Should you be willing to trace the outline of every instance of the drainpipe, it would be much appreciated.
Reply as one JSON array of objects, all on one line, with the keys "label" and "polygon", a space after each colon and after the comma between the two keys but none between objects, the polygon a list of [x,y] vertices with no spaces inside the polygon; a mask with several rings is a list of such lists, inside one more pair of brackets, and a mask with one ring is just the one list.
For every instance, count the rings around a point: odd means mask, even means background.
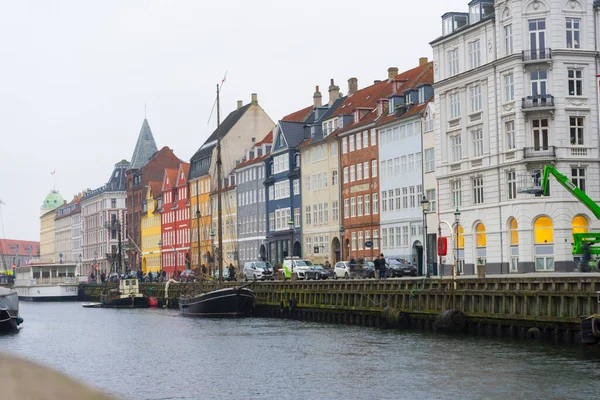
[{"label": "drainpipe", "polygon": [[[498,95],[499,81],[497,75],[497,67],[494,63],[494,78],[496,91],[494,99],[494,107],[496,115],[495,116],[496,134],[497,152],[496,150],[497,166],[497,174],[498,190],[499,198],[498,200],[501,204],[501,199],[500,197],[502,192],[501,187],[501,176],[502,168],[500,162],[500,150],[499,146],[500,142],[499,124],[498,105]],[[499,211],[500,245],[501,249],[500,256],[500,274],[504,273],[503,272],[504,249],[503,238],[503,226],[502,207],[499,203]]]}]

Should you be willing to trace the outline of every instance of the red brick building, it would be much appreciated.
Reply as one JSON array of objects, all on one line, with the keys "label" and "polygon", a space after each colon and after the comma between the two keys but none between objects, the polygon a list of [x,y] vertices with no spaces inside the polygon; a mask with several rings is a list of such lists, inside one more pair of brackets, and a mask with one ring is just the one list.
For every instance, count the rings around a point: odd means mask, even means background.
[{"label": "red brick building", "polygon": [[343,126],[335,131],[339,145],[340,162],[341,202],[340,212],[343,231],[342,258],[346,260],[363,258],[370,261],[381,252],[380,247],[379,177],[378,134],[376,127],[379,120],[388,114],[388,97],[395,93],[400,93],[425,71],[429,67],[425,64],[399,74],[397,68],[392,67],[388,69],[388,78],[358,91],[356,79],[351,82],[353,87],[345,101],[336,111],[334,115],[344,118]]},{"label": "red brick building", "polygon": [[177,170],[182,161],[178,158],[169,147],[164,147],[152,155],[150,159],[146,162],[138,169],[129,169],[126,174],[127,176],[127,212],[126,216],[127,230],[127,249],[128,269],[135,270],[141,268],[141,217],[143,210],[143,203],[145,199],[147,185],[152,181],[162,181],[165,169],[170,168]]},{"label": "red brick building", "polygon": [[169,168],[165,169],[162,185],[162,207],[160,211],[161,215],[161,239],[162,269],[170,276],[176,273],[190,268],[190,227],[188,177],[190,163],[180,163],[179,168],[175,169]]}]

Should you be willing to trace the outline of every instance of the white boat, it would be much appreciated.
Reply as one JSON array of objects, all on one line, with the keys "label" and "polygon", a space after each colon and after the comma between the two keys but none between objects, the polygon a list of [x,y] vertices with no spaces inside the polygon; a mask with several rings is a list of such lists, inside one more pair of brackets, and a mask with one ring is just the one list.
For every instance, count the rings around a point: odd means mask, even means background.
[{"label": "white boat", "polygon": [[14,290],[0,286],[0,332],[8,332],[17,330],[19,324],[23,321],[19,316],[19,300],[17,294]]},{"label": "white boat", "polygon": [[37,264],[30,264],[16,268],[16,276],[14,284],[14,288],[17,292],[19,299],[29,301],[62,301],[77,300],[78,296],[78,279],[76,275],[76,264],[60,263],[41,263]]}]

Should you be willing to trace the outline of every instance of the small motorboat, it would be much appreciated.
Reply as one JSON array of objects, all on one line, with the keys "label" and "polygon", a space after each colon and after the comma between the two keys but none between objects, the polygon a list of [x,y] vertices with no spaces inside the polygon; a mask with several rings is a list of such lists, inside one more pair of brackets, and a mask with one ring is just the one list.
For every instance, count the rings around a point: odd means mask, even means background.
[{"label": "small motorboat", "polygon": [[138,280],[134,278],[131,279],[122,279],[119,283],[119,288],[106,289],[102,291],[100,304],[102,308],[149,308],[149,297],[139,291],[139,287]]},{"label": "small motorboat", "polygon": [[24,321],[19,315],[19,301],[17,292],[11,289],[3,287],[0,287],[0,332],[10,332],[18,330],[18,326]]},{"label": "small motorboat", "polygon": [[245,317],[250,315],[254,307],[255,293],[246,286],[239,287],[230,287],[190,296],[181,296],[179,300],[180,310],[183,316],[204,317],[221,317],[230,318]]}]

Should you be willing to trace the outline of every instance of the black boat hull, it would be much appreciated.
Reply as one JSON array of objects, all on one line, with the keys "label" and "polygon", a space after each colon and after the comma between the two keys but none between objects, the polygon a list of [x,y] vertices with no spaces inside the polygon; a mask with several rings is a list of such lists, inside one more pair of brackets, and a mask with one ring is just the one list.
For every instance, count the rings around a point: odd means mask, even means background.
[{"label": "black boat hull", "polygon": [[251,315],[254,305],[255,296],[253,291],[247,288],[235,288],[229,288],[221,289],[199,295],[187,297],[181,297],[179,301],[179,307],[182,315],[194,317],[211,317],[230,318],[245,317]]},{"label": "black boat hull", "polygon": [[148,297],[144,296],[145,297],[135,297],[132,304],[132,299],[128,297],[127,298],[107,299],[101,299],[101,307],[104,308],[148,308],[149,304]]},{"label": "black boat hull", "polygon": [[0,333],[14,332],[18,330],[18,313],[15,311],[4,310],[0,310]]}]

